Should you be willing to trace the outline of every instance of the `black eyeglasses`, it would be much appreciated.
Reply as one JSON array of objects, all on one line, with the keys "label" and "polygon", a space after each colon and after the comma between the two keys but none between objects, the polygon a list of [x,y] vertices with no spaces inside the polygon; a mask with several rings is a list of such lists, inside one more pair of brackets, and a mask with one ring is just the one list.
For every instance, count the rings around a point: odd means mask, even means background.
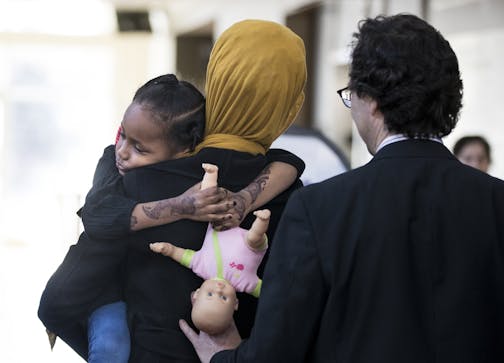
[{"label": "black eyeglasses", "polygon": [[346,107],[351,108],[351,92],[348,87],[346,87],[344,88],[337,91],[337,92],[341,98],[343,103]]}]

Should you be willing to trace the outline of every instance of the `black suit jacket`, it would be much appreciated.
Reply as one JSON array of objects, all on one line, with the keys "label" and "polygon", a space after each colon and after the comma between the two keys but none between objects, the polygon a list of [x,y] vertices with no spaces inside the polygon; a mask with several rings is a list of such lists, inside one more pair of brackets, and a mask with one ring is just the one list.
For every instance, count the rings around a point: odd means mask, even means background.
[{"label": "black suit jacket", "polygon": [[365,166],[295,192],[290,199],[278,228],[265,274],[256,320],[250,339],[242,343],[237,350],[221,352],[213,357],[212,362],[349,362],[353,363],[504,362],[504,182],[461,164],[442,144],[431,141],[409,140],[387,145]]}]

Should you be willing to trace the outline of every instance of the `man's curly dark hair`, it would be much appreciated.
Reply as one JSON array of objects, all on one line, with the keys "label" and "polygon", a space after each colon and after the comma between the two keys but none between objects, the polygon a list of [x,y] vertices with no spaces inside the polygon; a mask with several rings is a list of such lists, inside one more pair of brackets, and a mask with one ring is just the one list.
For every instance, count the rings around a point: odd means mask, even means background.
[{"label": "man's curly dark hair", "polygon": [[456,125],[461,107],[463,87],[456,56],[449,43],[435,28],[416,16],[407,14],[401,14],[387,17],[379,16],[373,19],[365,19],[359,23],[359,32],[354,34],[349,89],[360,97],[368,96],[375,100],[385,119],[385,124],[390,132],[406,134],[410,137],[442,137],[448,135]]}]

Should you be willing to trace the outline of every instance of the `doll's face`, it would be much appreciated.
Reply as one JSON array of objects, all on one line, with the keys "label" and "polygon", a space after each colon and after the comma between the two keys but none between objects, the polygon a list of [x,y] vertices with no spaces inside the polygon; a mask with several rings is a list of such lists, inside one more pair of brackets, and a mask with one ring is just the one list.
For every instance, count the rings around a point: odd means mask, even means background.
[{"label": "doll's face", "polygon": [[217,280],[207,280],[193,293],[192,298],[193,305],[192,314],[192,318],[193,322],[197,328],[209,334],[215,334],[224,331],[231,323],[234,311],[238,309],[238,301],[235,290],[227,281]]}]

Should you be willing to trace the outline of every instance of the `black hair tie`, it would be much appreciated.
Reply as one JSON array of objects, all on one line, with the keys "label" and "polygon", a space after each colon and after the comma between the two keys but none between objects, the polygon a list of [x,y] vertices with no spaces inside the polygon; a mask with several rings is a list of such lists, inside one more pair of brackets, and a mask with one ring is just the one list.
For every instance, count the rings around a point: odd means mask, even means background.
[{"label": "black hair tie", "polygon": [[172,74],[166,74],[168,75],[164,75],[160,76],[153,81],[153,84],[157,85],[160,84],[175,85],[179,82],[176,76]]}]

